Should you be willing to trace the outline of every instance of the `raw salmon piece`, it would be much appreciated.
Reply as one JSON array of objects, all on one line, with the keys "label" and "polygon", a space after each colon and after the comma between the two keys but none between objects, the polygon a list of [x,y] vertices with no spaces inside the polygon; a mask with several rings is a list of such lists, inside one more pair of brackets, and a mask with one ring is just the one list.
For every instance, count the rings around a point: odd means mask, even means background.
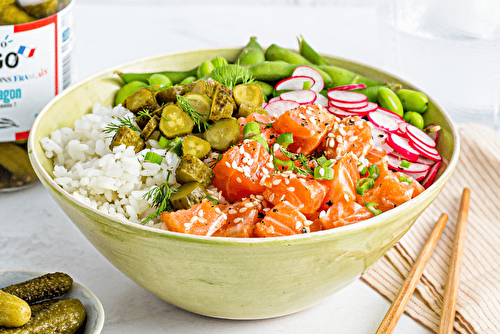
[{"label": "raw salmon piece", "polygon": [[354,117],[344,118],[338,126],[328,133],[325,144],[325,149],[324,154],[329,159],[334,159],[347,153],[347,152],[351,152],[359,158],[364,156],[369,152],[373,145],[373,142],[371,129],[367,122],[357,116]]},{"label": "raw salmon piece", "polygon": [[253,237],[255,224],[264,217],[259,211],[259,208],[263,205],[258,201],[247,198],[243,201],[228,205],[224,205],[221,211],[227,215],[226,224],[214,233],[213,236],[231,237],[244,238]]},{"label": "raw salmon piece", "polygon": [[227,216],[216,206],[206,199],[203,199],[202,202],[195,205],[189,209],[185,210],[179,210],[172,212],[164,212],[160,215],[160,219],[166,226],[168,230],[182,233],[207,236],[211,236],[222,226],[226,223]]},{"label": "raw salmon piece", "polygon": [[324,229],[330,229],[355,223],[373,217],[373,213],[363,206],[353,201],[349,202],[339,202],[331,206],[326,212],[320,213],[318,220],[320,222]]},{"label": "raw salmon piece", "polygon": [[285,201],[280,202],[266,213],[266,215],[262,221],[256,223],[254,232],[257,237],[274,237],[291,235],[304,233],[308,233],[307,223],[312,223],[296,208],[287,202]]},{"label": "raw salmon piece", "polygon": [[302,177],[290,172],[274,174],[270,181],[270,187],[266,189],[263,193],[264,198],[269,202],[275,205],[285,200],[298,209],[301,213],[308,214],[315,213],[322,203],[328,189],[322,184],[314,179]]},{"label": "raw salmon piece", "polygon": [[327,193],[321,206],[321,210],[325,210],[329,207],[341,201],[346,202],[354,201],[356,198],[356,184],[360,177],[357,165],[357,158],[352,153],[348,153],[342,157],[333,165],[334,175],[333,180],[321,180],[320,183],[327,187]]},{"label": "raw salmon piece", "polygon": [[250,194],[260,194],[265,190],[265,186],[260,184],[260,181],[263,176],[263,169],[269,169],[273,168],[266,165],[270,162],[270,156],[266,149],[260,144],[255,141],[249,140],[243,143],[233,147],[224,153],[222,159],[217,163],[213,169],[215,176],[213,180],[213,185],[222,192],[224,198],[230,202],[235,202],[245,197],[249,197]]},{"label": "raw salmon piece", "polygon": [[252,122],[256,122],[259,124],[261,136],[265,139],[269,146],[273,145],[276,141],[278,135],[272,125],[265,125],[268,124],[273,124],[277,117],[270,115],[266,115],[258,113],[252,113],[246,117],[247,123]]},{"label": "raw salmon piece", "polygon": [[388,173],[389,171],[387,153],[383,150],[375,149],[371,149],[366,155],[365,157],[369,163],[370,165],[374,164],[378,166],[380,173],[380,177],[384,178]]},{"label": "raw salmon piece", "polygon": [[336,123],[336,118],[323,107],[316,105],[305,105],[287,111],[278,117],[278,119],[272,124],[277,133],[293,133],[294,143],[290,144],[289,149],[290,151],[307,155],[317,149],[328,133]]}]

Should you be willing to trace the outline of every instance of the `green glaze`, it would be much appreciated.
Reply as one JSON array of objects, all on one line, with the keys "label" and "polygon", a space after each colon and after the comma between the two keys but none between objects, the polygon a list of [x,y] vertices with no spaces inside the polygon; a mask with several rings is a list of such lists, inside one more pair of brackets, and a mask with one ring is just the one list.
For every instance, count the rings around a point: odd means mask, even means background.
[{"label": "green glaze", "polygon": [[[66,126],[72,127],[75,120],[91,110],[94,104],[111,105],[121,82],[112,71],[135,72],[152,72],[166,70],[186,70],[218,55],[233,62],[242,49],[213,49],[149,58],[118,66],[100,73],[76,85],[51,101],[36,118],[28,142],[31,161],[41,182],[57,203],[91,243],[115,266],[138,284],[171,304],[192,312],[214,317],[238,319],[268,318],[292,313],[308,308],[357,279],[372,264],[386,253],[408,230],[416,219],[438,194],[450,176],[457,163],[459,148],[458,136],[449,118],[433,99],[429,97],[429,110],[423,115],[426,124],[435,123],[442,127],[437,147],[445,159],[436,182],[422,194],[395,209],[366,221],[336,229],[289,237],[258,239],[244,239],[201,237],[154,229],[111,217],[74,200],[54,182],[52,162],[45,157],[40,141],[54,130]],[[409,84],[386,73],[349,61],[350,70],[382,82],[400,82],[405,88],[416,89]],[[335,65],[337,58],[325,56],[326,60]]]}]

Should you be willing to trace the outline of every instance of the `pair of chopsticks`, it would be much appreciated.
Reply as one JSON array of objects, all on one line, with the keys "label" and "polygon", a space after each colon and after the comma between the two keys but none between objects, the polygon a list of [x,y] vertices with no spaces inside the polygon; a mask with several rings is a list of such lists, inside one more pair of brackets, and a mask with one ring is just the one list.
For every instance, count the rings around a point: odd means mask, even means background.
[{"label": "pair of chopsticks", "polygon": [[[455,315],[462,262],[470,199],[470,190],[465,188],[462,194],[456,232],[452,252],[449,272],[446,284],[439,329],[439,334],[448,334],[453,332],[453,327]],[[442,214],[438,220],[427,241],[420,255],[402,286],[375,334],[388,334],[393,332],[410,298],[413,293],[420,278],[436,246],[445,227],[448,217],[446,214]]]}]

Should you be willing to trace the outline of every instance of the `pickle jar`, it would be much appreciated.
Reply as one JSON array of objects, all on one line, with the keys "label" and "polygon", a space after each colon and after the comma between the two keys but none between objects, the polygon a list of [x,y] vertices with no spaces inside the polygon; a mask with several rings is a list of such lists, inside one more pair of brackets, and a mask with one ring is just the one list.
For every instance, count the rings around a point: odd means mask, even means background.
[{"label": "pickle jar", "polygon": [[0,0],[0,192],[22,189],[35,183],[37,178],[29,160],[26,145],[30,129],[37,115],[49,101],[73,83],[75,75],[73,48],[74,41],[72,12],[74,0]]}]

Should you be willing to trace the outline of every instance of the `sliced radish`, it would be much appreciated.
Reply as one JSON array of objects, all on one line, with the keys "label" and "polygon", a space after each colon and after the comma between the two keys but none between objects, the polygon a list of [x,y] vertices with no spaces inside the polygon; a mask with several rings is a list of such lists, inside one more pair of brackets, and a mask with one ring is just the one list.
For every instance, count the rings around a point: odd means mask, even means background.
[{"label": "sliced radish", "polygon": [[367,96],[363,94],[356,92],[341,90],[329,90],[327,94],[328,98],[333,101],[343,103],[358,103],[367,102]]},{"label": "sliced radish", "polygon": [[375,103],[371,102],[367,102],[367,104],[365,107],[357,108],[348,108],[349,111],[362,113],[364,112],[368,113],[374,111],[378,108],[378,105]]},{"label": "sliced radish", "polygon": [[339,86],[331,88],[329,89],[332,90],[349,90],[362,89],[366,88],[366,85],[364,84],[350,84],[352,85],[347,85]]},{"label": "sliced radish", "polygon": [[409,140],[409,145],[423,156],[429,159],[436,161],[440,161],[441,157],[438,151],[434,148],[427,147],[416,142]]},{"label": "sliced radish", "polygon": [[409,140],[405,138],[392,133],[386,139],[387,144],[404,157],[409,160],[416,160],[420,154],[417,150],[410,146]]},{"label": "sliced radish", "polygon": [[305,104],[312,104],[316,101],[317,97],[317,95],[315,91],[309,90],[293,90],[295,91],[291,91],[283,93],[279,96],[281,100],[289,100],[294,101],[302,105]]},{"label": "sliced radish", "polygon": [[317,93],[317,97],[315,103],[315,104],[320,105],[324,107],[328,107],[329,100],[323,95],[319,93]]},{"label": "sliced radish", "polygon": [[296,108],[300,106],[300,104],[294,101],[284,100],[278,100],[268,103],[268,104],[264,109],[268,114],[274,116],[278,117],[286,111],[292,109]]},{"label": "sliced radish", "polygon": [[262,104],[262,106],[261,106],[263,109],[267,106],[268,102],[265,102],[265,100]]},{"label": "sliced radish", "polygon": [[393,155],[388,155],[388,161],[389,167],[390,167],[399,171],[411,173],[423,173],[427,172],[430,168],[430,166],[428,165],[422,164],[415,162],[409,162],[409,167],[405,167],[401,166],[402,161],[403,160],[398,158]]},{"label": "sliced radish", "polygon": [[381,112],[386,113],[386,114],[395,118],[399,121],[397,122],[405,122],[403,118],[399,115],[391,111],[381,107],[378,107],[378,111]]},{"label": "sliced radish", "polygon": [[372,136],[374,143],[374,148],[380,149],[385,151],[388,154],[394,152],[394,149],[387,144],[386,140],[389,134],[385,131],[377,127],[372,123],[368,121],[367,123],[370,125],[372,131]]},{"label": "sliced radish", "polygon": [[428,135],[426,133],[415,126],[408,124],[406,128],[407,135],[410,140],[419,142],[420,143],[431,148],[437,147],[436,146],[436,142]]},{"label": "sliced radish", "polygon": [[427,174],[424,178],[421,183],[423,187],[427,189],[434,181],[438,170],[441,165],[441,161],[438,161],[430,168]]},{"label": "sliced radish", "polygon": [[420,156],[417,160],[416,162],[429,165],[433,165],[437,162],[436,161],[423,157],[425,156]]},{"label": "sliced radish", "polygon": [[311,85],[311,90],[312,90],[318,93],[322,91],[324,87],[324,80],[321,74],[316,70],[308,66],[299,66],[292,72],[292,77],[303,76],[311,77],[314,81],[314,85]]},{"label": "sliced radish", "polygon": [[367,106],[368,104],[368,102],[367,101],[358,103],[344,103],[332,100],[330,100],[329,103],[330,106],[336,107],[342,109],[347,110],[355,108],[363,108]]},{"label": "sliced radish", "polygon": [[399,127],[399,131],[402,135],[406,136],[406,129],[407,125],[409,125],[408,123],[404,122],[400,122],[398,126]]},{"label": "sliced radish", "polygon": [[426,172],[419,172],[415,173],[405,172],[403,172],[417,181],[420,181],[425,178],[429,171],[424,171]]},{"label": "sliced radish", "polygon": [[338,108],[331,106],[330,105],[327,109],[329,112],[340,118],[346,118],[350,117],[359,116],[359,114],[354,113]]},{"label": "sliced radish", "polygon": [[384,130],[392,133],[397,131],[399,128],[399,124],[396,119],[384,113],[377,110],[372,112],[368,113],[368,119],[376,126]]},{"label": "sliced radish", "polygon": [[430,136],[435,142],[437,142],[441,128],[439,125],[433,124],[429,124],[424,128],[424,132]]},{"label": "sliced radish", "polygon": [[302,90],[305,82],[310,82],[310,86],[313,87],[315,83],[315,81],[312,77],[306,76],[293,76],[282,80],[276,84],[275,89],[276,91],[285,90]]},{"label": "sliced radish", "polygon": [[272,103],[272,102],[281,100],[282,99],[278,96],[276,97],[272,97],[274,98],[269,99],[268,103]]},{"label": "sliced radish", "polygon": [[[420,156],[416,159],[413,159],[411,160],[406,157],[405,157],[399,153],[395,151],[394,151],[390,154],[393,156],[398,159],[403,160],[403,159],[407,160],[411,162],[419,162]],[[434,161],[431,162],[434,163]]]}]

